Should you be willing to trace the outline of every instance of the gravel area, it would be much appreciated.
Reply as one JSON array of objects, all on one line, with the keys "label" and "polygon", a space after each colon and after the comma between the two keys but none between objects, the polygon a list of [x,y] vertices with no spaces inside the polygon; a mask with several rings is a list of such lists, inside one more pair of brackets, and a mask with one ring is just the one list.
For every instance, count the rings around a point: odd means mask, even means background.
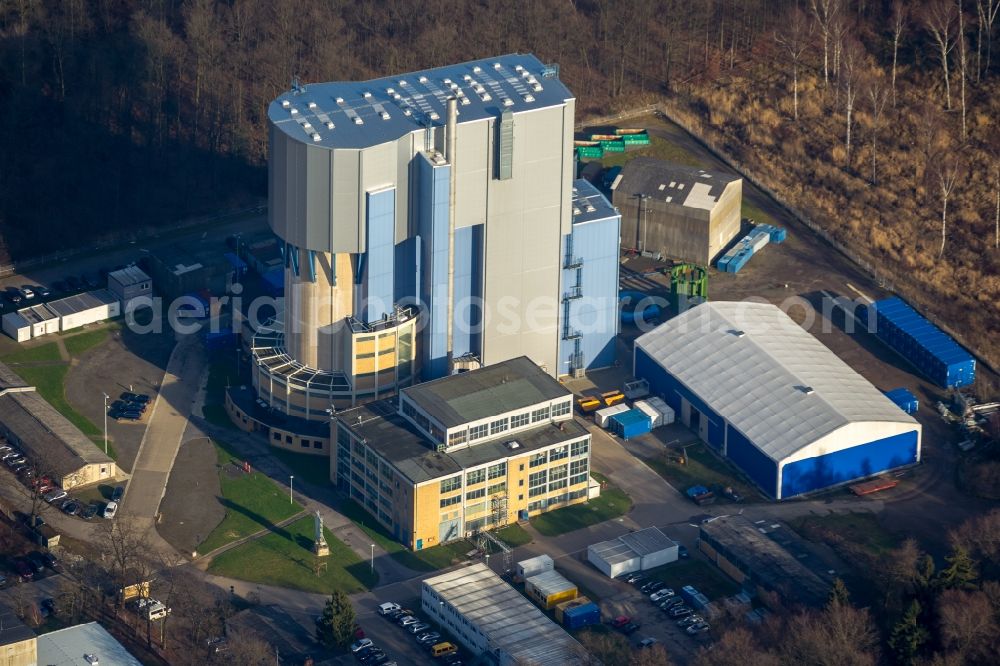
[{"label": "gravel area", "polygon": [[190,553],[225,518],[225,509],[216,499],[220,492],[216,450],[208,438],[198,438],[187,441],[181,446],[167,484],[166,491],[159,509],[163,517],[157,527],[158,532],[164,539],[181,552]]}]

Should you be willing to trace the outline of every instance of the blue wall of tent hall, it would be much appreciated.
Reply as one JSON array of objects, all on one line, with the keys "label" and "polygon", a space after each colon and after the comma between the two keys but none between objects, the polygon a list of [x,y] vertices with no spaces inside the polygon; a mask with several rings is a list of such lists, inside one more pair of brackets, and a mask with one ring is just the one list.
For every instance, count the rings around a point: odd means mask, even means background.
[{"label": "blue wall of tent hall", "polygon": [[873,441],[861,442],[844,449],[784,464],[771,458],[742,433],[726,421],[703,400],[688,389],[641,349],[635,349],[635,375],[649,380],[651,393],[661,396],[678,414],[682,415],[682,401],[686,400],[699,413],[702,420],[701,436],[712,448],[729,459],[767,495],[775,499],[784,499],[829,488],[843,483],[918,462],[918,436],[917,429]]},{"label": "blue wall of tent hall", "polygon": [[975,358],[952,338],[926,319],[897,296],[872,303],[871,308],[862,309],[862,318],[870,320],[871,315],[875,314],[875,335],[914,366],[922,374],[942,388],[956,388],[973,384],[975,379]]}]

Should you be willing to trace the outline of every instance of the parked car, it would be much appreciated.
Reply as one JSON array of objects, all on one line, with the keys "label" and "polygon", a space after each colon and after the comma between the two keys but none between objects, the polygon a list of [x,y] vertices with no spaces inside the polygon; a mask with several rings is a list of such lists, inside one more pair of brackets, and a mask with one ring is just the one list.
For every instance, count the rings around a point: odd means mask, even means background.
[{"label": "parked car", "polygon": [[98,513],[101,509],[98,503],[91,503],[84,508],[80,513],[80,517],[86,520],[90,520],[94,518]]},{"label": "parked car", "polygon": [[689,552],[686,546],[682,545],[678,545],[678,557],[681,559],[688,559],[690,556]]},{"label": "parked car", "polygon": [[611,621],[611,626],[615,628],[620,628],[630,623],[631,621],[631,617],[622,615],[615,618]]},{"label": "parked car", "polygon": [[82,508],[81,504],[77,500],[73,499],[69,499],[62,504],[61,508],[67,515],[74,516],[79,514]]},{"label": "parked car", "polygon": [[647,579],[645,575],[639,574],[632,577],[632,578],[629,582],[634,586],[638,588],[645,584]]},{"label": "parked car", "polygon": [[54,570],[59,566],[59,561],[51,552],[45,552],[40,555],[43,561],[46,566]]},{"label": "parked car", "polygon": [[52,291],[48,288],[43,285],[35,285],[34,289],[38,296],[42,298],[47,298],[52,295]]},{"label": "parked car", "polygon": [[649,648],[655,645],[659,642],[656,638],[648,637],[641,640],[639,644],[639,648]]},{"label": "parked car", "polygon": [[125,486],[115,486],[112,491],[111,500],[115,502],[120,502],[124,494]]},{"label": "parked car", "polygon": [[691,625],[699,623],[704,622],[704,620],[700,615],[696,614],[692,614],[680,619],[676,621],[676,625],[681,628],[685,628]]},{"label": "parked car", "polygon": [[411,624],[420,622],[419,618],[412,615],[406,615],[401,617],[398,621],[398,625],[405,627]]},{"label": "parked car", "polygon": [[20,577],[24,581],[32,580],[34,576],[34,572],[31,566],[24,559],[18,559],[13,562],[14,570]]},{"label": "parked car", "polygon": [[103,517],[106,519],[113,519],[115,516],[118,509],[118,505],[115,501],[110,501],[105,507],[103,513]]},{"label": "parked car", "polygon": [[418,643],[426,645],[431,645],[439,641],[441,637],[440,633],[436,632],[425,632],[417,635],[416,639]]},{"label": "parked car", "polygon": [[5,294],[8,301],[14,305],[18,305],[22,303],[23,299],[22,295],[17,290],[12,288],[8,288]]},{"label": "parked car", "polygon": [[625,635],[630,635],[634,633],[639,630],[640,626],[638,623],[632,622],[620,628]]},{"label": "parked car", "polygon": [[686,633],[691,635],[695,635],[707,632],[711,628],[707,623],[701,622],[703,623],[694,624],[690,626],[685,629]]},{"label": "parked car", "polygon": [[684,605],[680,605],[668,611],[668,616],[675,618],[679,618],[693,613],[692,609]]},{"label": "parked car", "polygon": [[51,598],[46,598],[41,601],[40,606],[41,610],[51,615],[55,615],[57,611],[55,599]]},{"label": "parked car", "polygon": [[418,622],[407,625],[407,630],[412,634],[416,635],[424,632],[431,628],[427,623],[421,622]]},{"label": "parked car", "polygon": [[674,596],[674,591],[668,588],[666,588],[657,591],[650,595],[650,600],[654,603],[668,598]]},{"label": "parked car", "polygon": [[40,553],[36,551],[32,551],[25,556],[25,558],[33,570],[36,575],[42,573],[46,567],[45,562]]},{"label": "parked car", "polygon": [[684,604],[684,600],[682,598],[675,596],[660,600],[657,605],[661,610],[668,611],[673,608],[680,605]]},{"label": "parked car", "polygon": [[55,501],[63,499],[67,497],[66,491],[59,488],[54,488],[43,495],[43,498],[46,502],[51,503]]},{"label": "parked car", "polygon": [[124,401],[129,402],[148,403],[150,400],[150,396],[145,394],[141,394],[130,392],[124,392],[120,395],[120,399]]},{"label": "parked car", "polygon": [[387,602],[380,604],[377,611],[379,615],[385,616],[392,612],[397,610],[401,610],[401,606],[394,602]]},{"label": "parked car", "polygon": [[33,288],[29,285],[23,285],[20,290],[21,294],[24,299],[29,300],[35,298],[36,294]]},{"label": "parked car", "polygon": [[368,638],[363,638],[351,644],[350,647],[352,653],[356,653],[360,651],[365,648],[372,647],[374,644],[372,640]]},{"label": "parked car", "polygon": [[359,661],[366,666],[375,666],[384,663],[388,658],[382,649],[375,648],[364,656],[360,657]]}]

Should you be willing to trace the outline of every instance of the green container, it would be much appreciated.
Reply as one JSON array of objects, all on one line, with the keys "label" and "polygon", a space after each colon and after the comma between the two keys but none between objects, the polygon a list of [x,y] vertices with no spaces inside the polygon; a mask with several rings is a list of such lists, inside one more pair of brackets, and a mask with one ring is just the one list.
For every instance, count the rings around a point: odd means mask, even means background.
[{"label": "green container", "polygon": [[625,152],[625,143],[621,141],[601,141],[602,148],[607,152],[613,152],[620,153]]},{"label": "green container", "polygon": [[650,138],[646,133],[641,135],[624,135],[622,138],[625,145],[650,145]]},{"label": "green container", "polygon": [[579,158],[590,159],[599,159],[603,157],[604,153],[604,149],[600,146],[582,146],[576,148],[577,154]]}]

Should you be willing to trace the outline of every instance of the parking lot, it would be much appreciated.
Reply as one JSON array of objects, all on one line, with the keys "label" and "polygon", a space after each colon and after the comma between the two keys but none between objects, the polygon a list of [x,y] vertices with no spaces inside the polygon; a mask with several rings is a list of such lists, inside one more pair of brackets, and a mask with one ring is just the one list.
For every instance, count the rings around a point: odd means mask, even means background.
[{"label": "parking lot", "polygon": [[[359,621],[367,636],[374,645],[385,653],[386,661],[377,663],[396,663],[402,666],[428,666],[433,664],[455,666],[464,663],[469,663],[468,654],[457,641],[452,640],[446,632],[424,618],[420,610],[420,600],[414,598],[399,602],[383,601],[379,603],[397,603],[401,612],[382,615],[380,611],[359,615]],[[450,641],[458,649],[455,653],[435,658],[430,655],[431,645]],[[400,624],[404,617],[415,618],[408,621],[412,624],[422,623],[428,626],[414,634]],[[440,635],[434,642],[425,645],[418,642],[418,638],[434,632]],[[345,656],[339,660],[344,664],[357,663],[367,664],[359,659]],[[368,653],[360,652],[359,656]]]}]

